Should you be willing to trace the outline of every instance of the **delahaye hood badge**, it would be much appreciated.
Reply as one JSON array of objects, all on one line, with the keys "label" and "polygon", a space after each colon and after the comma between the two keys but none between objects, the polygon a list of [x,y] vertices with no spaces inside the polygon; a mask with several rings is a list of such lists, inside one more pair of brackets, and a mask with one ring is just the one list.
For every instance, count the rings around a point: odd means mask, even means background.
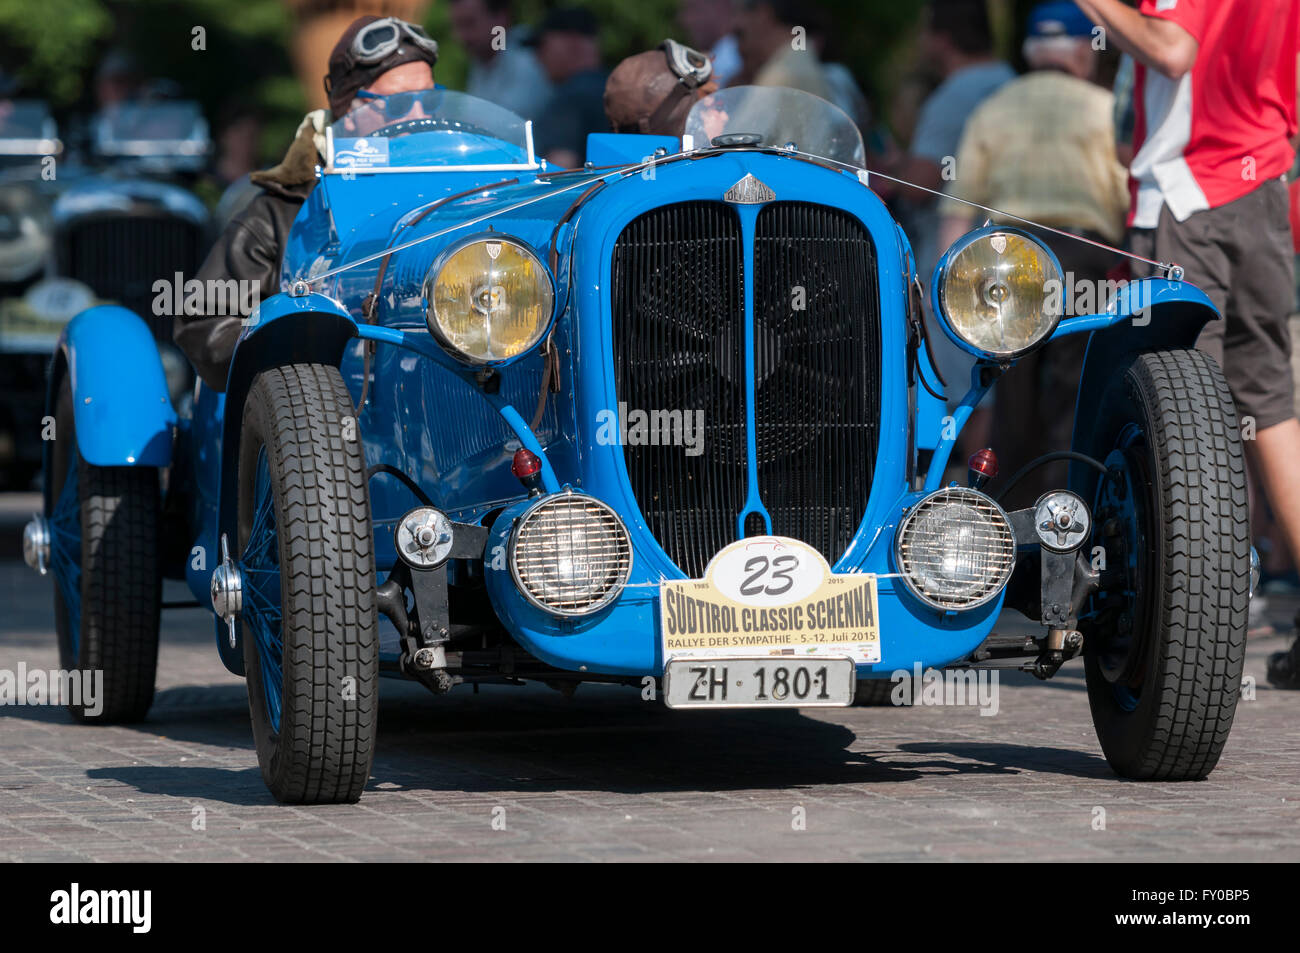
[{"label": "delahaye hood badge", "polygon": [[724,197],[726,202],[734,204],[760,204],[775,201],[775,194],[772,189],[751,174],[747,174],[727,191]]}]

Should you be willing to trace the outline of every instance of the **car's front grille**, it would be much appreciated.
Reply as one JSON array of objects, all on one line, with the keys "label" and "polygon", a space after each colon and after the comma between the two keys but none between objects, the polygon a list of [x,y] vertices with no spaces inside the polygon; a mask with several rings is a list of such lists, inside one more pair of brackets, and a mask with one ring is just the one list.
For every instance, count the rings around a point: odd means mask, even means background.
[{"label": "car's front grille", "polygon": [[[741,230],[735,211],[722,203],[700,202],[665,206],[642,215],[627,226],[615,246],[613,265],[614,370],[621,415],[630,423],[624,450],[628,475],[649,528],[671,558],[691,577],[700,577],[711,556],[736,538],[737,515],[743,507],[746,489],[746,467],[743,254]],[[679,433],[699,440],[700,454],[689,447],[642,444],[633,414],[661,412],[645,422],[648,439],[650,423],[667,421],[670,434],[674,411],[681,426]],[[687,432],[684,424],[698,420],[702,413],[703,433]]]},{"label": "car's front grille", "polygon": [[[703,412],[702,446],[697,447],[644,445],[631,425],[623,449],[628,474],[646,523],[667,554],[691,577],[701,577],[711,556],[737,536],[736,523],[746,498],[745,366],[743,237],[736,211],[723,203],[697,202],[662,207],[638,217],[625,228],[614,248],[612,299],[615,383],[623,418],[637,411]],[[760,211],[755,232],[754,276],[757,481],[761,498],[772,519],[772,532],[804,540],[834,562],[848,545],[865,511],[879,439],[880,323],[876,255],[869,234],[856,218],[834,208],[802,203],[774,203]],[[745,523],[748,536],[764,530],[752,513]]]},{"label": "car's front grille", "polygon": [[857,219],[837,209],[804,203],[777,203],[764,207],[758,218],[755,239],[755,317],[756,435],[759,492],[772,521],[774,534],[797,538],[815,547],[833,563],[847,548],[864,514],[875,466],[879,426],[880,372],[879,298],[876,260],[872,241]]},{"label": "car's front grille", "polygon": [[154,282],[165,278],[171,287],[177,272],[186,280],[193,277],[200,263],[199,228],[189,223],[174,218],[109,216],[93,218],[73,224],[62,242],[60,272],[89,286],[98,297],[118,303],[134,311],[149,324],[158,339],[171,341],[172,316],[154,313]]}]

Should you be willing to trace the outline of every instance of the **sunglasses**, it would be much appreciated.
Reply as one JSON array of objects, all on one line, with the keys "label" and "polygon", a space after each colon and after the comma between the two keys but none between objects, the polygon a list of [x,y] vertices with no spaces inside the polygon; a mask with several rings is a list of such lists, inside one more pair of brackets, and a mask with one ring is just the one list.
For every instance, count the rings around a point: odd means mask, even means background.
[{"label": "sunglasses", "polygon": [[360,90],[354,95],[359,99],[378,103],[385,119],[390,120],[398,119],[410,113],[424,91],[415,91],[401,92],[387,95],[379,94],[366,90]]}]

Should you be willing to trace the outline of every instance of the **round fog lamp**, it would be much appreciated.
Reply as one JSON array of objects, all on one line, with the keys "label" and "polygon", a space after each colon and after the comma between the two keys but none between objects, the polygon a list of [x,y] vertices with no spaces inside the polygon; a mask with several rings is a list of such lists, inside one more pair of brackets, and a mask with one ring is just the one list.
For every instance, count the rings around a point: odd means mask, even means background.
[{"label": "round fog lamp", "polygon": [[544,611],[563,616],[580,616],[596,612],[612,601],[626,584],[631,567],[632,557],[629,535],[621,519],[606,504],[586,495],[567,492],[546,497],[522,515],[512,534],[509,557],[514,582],[528,601]]},{"label": "round fog lamp", "polygon": [[936,491],[917,502],[901,523],[896,536],[896,560],[908,588],[924,603],[939,610],[973,609],[995,598],[1008,582],[1015,563],[1016,542],[1008,518],[998,504],[984,494],[968,488],[952,487]]}]

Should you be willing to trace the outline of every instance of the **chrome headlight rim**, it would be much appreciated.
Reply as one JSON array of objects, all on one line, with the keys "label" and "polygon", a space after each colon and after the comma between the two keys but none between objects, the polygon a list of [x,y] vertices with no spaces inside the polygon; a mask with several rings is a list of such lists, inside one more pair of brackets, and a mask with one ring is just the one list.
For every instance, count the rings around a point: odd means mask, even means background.
[{"label": "chrome headlight rim", "polygon": [[1054,270],[1054,277],[1064,294],[1064,272],[1059,259],[1049,246],[1028,231],[1016,227],[993,225],[984,225],[963,235],[944,252],[936,266],[931,285],[931,306],[946,336],[962,350],[980,359],[1000,364],[1008,364],[1040,348],[1049,342],[1064,318],[1064,306],[1058,310],[1049,328],[1031,343],[1019,349],[1002,352],[989,351],[963,338],[949,321],[945,293],[949,266],[960,254],[976,242],[998,235],[1014,235],[1033,243],[1043,252]]},{"label": "chrome headlight rim", "polygon": [[[1017,540],[1009,517],[997,501],[983,492],[968,487],[950,486],[941,488],[924,495],[909,506],[895,533],[893,550],[894,564],[908,591],[928,608],[943,612],[965,612],[981,608],[996,599],[1006,589],[1016,566]],[[917,587],[907,569],[909,561],[905,559],[902,548],[907,529],[928,504],[940,497],[989,507],[1005,529],[1008,542],[1009,557],[999,579],[988,587],[988,591],[977,600],[956,604],[941,601]]]},{"label": "chrome headlight rim", "polygon": [[[460,363],[476,368],[489,367],[504,367],[527,357],[546,339],[555,323],[559,300],[558,290],[554,276],[541,255],[530,243],[512,234],[495,232],[480,232],[447,246],[435,259],[422,282],[421,291],[426,326],[434,338],[447,354]],[[434,311],[433,293],[437,281],[447,263],[458,253],[471,246],[489,242],[512,245],[533,259],[540,274],[544,275],[550,294],[550,312],[533,341],[518,353],[509,357],[483,359],[462,351],[451,342],[443,331]]]},{"label": "chrome headlight rim", "polygon": [[[570,486],[558,492],[544,495],[524,509],[515,519],[509,537],[506,555],[515,589],[533,607],[548,614],[564,618],[580,618],[594,615],[607,607],[623,593],[631,576],[634,562],[634,551],[626,523],[610,505],[589,494],[573,491]],[[626,563],[617,581],[596,601],[577,609],[558,607],[544,603],[533,594],[520,575],[516,556],[519,540],[530,519],[547,506],[577,500],[590,504],[607,513],[620,532],[626,555]]]}]

